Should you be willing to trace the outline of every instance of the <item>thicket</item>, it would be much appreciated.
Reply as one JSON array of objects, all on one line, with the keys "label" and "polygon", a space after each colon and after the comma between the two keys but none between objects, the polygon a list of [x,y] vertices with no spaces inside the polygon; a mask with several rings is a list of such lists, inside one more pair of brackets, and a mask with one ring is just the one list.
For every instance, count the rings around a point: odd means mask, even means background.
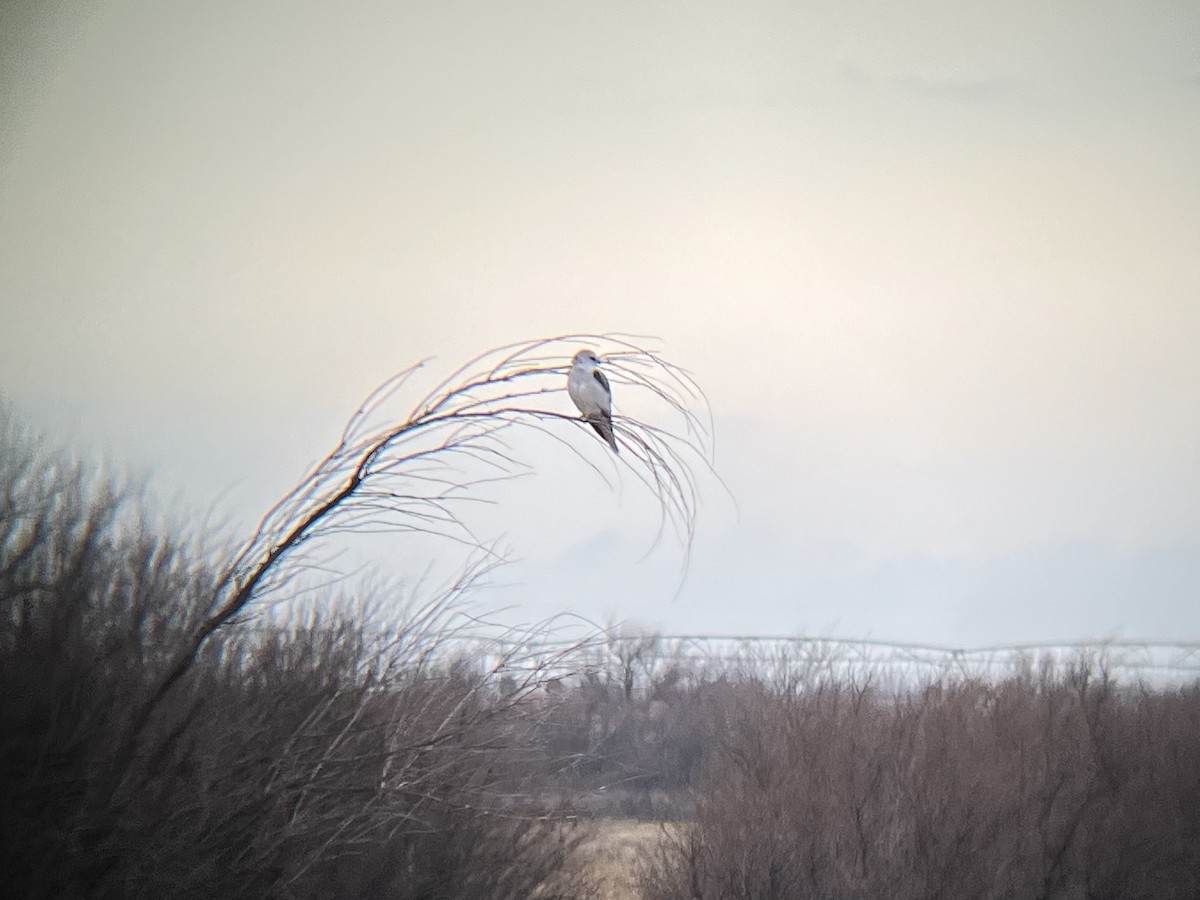
[{"label": "thicket", "polygon": [[[619,416],[620,466],[645,488],[659,507],[660,524],[690,541],[698,500],[693,465],[709,465],[706,423],[691,407],[703,397],[687,373],[622,335],[567,335],[498,347],[473,358],[408,404],[404,396],[421,382],[420,364],[399,372],[372,392],[349,419],[336,443],[264,517],[245,543],[216,554],[150,523],[133,495],[40,446],[0,407],[0,873],[6,889],[22,897],[307,897],[482,898],[583,896],[587,891],[568,864],[581,832],[548,811],[530,777],[552,778],[561,760],[551,752],[541,691],[559,659],[522,658],[521,642],[486,647],[475,660],[455,657],[457,597],[479,572],[471,563],[443,598],[382,620],[362,617],[364,609],[402,608],[385,597],[319,604],[319,614],[304,616],[293,579],[312,567],[329,541],[368,531],[419,535],[473,548],[485,568],[498,557],[461,516],[487,485],[525,472],[508,439],[515,432],[565,447],[602,475],[603,471],[557,430],[588,428],[556,402],[579,344],[603,351],[609,378],[646,417]],[[284,610],[282,619],[261,616],[266,607]]]},{"label": "thicket", "polygon": [[222,576],[200,544],[172,537],[150,522],[131,492],[87,472],[79,462],[47,450],[7,414],[0,425],[0,877],[8,896],[150,898],[443,898],[580,897],[588,893],[568,860],[582,833],[551,817],[526,814],[510,798],[530,793],[522,780],[533,759],[552,769],[531,696],[537,679],[511,675],[500,690],[503,662],[484,670],[466,660],[448,661],[443,642],[452,597],[381,628],[334,603],[318,617],[273,625],[239,616],[212,633],[168,693],[161,690],[222,597]]},{"label": "thicket", "polygon": [[670,832],[664,849],[652,853],[642,880],[646,900],[771,900],[775,898],[1087,898],[1091,900],[1200,897],[1200,688],[1161,690],[1114,684],[1097,662],[1081,659],[1066,668],[1028,669],[996,684],[962,678],[899,693],[823,678],[782,687],[746,679],[725,711],[730,724],[707,758],[691,827]]}]

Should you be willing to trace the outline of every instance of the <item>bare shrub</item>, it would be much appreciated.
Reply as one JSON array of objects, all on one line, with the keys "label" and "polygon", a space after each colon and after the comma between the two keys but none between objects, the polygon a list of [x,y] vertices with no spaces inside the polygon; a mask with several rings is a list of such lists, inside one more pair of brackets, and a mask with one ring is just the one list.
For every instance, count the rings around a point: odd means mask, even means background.
[{"label": "bare shrub", "polygon": [[[530,692],[543,672],[509,653],[483,667],[439,653],[455,603],[456,591],[387,623],[344,614],[279,625],[229,625],[203,644],[168,695],[158,691],[212,610],[223,583],[196,546],[156,534],[128,493],[86,474],[83,465],[42,449],[8,418],[0,447],[0,798],[0,865],[7,891],[21,897],[437,897],[586,896],[587,888],[565,874],[567,859],[583,833],[548,815],[514,806],[529,764],[543,752]],[[136,727],[137,749],[113,770]],[[154,715],[139,722],[139,712],[154,701]]]},{"label": "bare shrub", "polygon": [[[4,410],[0,421],[0,680],[1,862],[8,889],[22,896],[221,897],[568,897],[588,892],[565,864],[583,832],[520,797],[536,794],[527,779],[553,771],[537,696],[562,659],[527,657],[521,641],[503,643],[483,662],[451,653],[463,636],[455,616],[461,591],[498,559],[460,515],[474,488],[523,471],[506,438],[515,427],[575,449],[555,428],[585,425],[548,400],[565,387],[567,361],[580,343],[606,351],[608,370],[630,404],[674,414],[675,426],[626,414],[616,420],[622,464],[658,500],[662,527],[674,527],[689,546],[697,500],[692,464],[707,465],[703,424],[689,408],[699,395],[687,374],[623,337],[570,336],[500,348],[470,361],[397,416],[390,410],[416,370],[404,371],[371,395],[349,421],[339,443],[263,519],[257,531],[232,554],[213,554],[197,543],[172,539],[149,522],[128,492],[86,474],[83,465],[40,448]],[[441,537],[476,548],[476,565],[433,601],[372,620],[363,601],[272,625],[260,616],[263,598],[285,599],[322,539],[379,528]]]},{"label": "bare shrub", "polygon": [[148,700],[140,706],[114,765],[119,778],[135,754],[157,707],[187,673],[206,642],[265,595],[292,581],[309,561],[313,546],[339,534],[377,530],[437,536],[494,555],[492,547],[476,536],[460,514],[473,490],[491,481],[509,479],[525,470],[505,440],[515,428],[563,444],[599,473],[600,469],[551,428],[555,423],[587,428],[585,419],[556,410],[548,397],[562,395],[571,355],[580,343],[603,351],[612,381],[626,389],[628,406],[654,409],[655,419],[622,413],[614,422],[617,439],[628,449],[619,463],[651,492],[660,510],[660,532],[673,525],[690,549],[698,500],[695,466],[709,467],[708,425],[692,408],[704,396],[687,373],[625,335],[568,335],[500,347],[469,360],[398,415],[392,408],[420,365],[402,371],[372,392],[348,421],[338,442],[263,518],[258,528],[225,565],[211,603],[212,612],[194,628]]},{"label": "bare shrub", "polygon": [[1025,673],[994,685],[969,679],[932,683],[922,690],[886,695],[867,686],[824,679],[782,690],[749,681],[741,686],[728,739],[710,759],[692,830],[676,833],[648,864],[642,885],[646,898],[893,897],[897,898],[1088,897],[1195,897],[1200,869],[1200,806],[1194,802],[1200,776],[1200,691],[1118,690],[1097,662],[1082,658],[1065,672]]}]

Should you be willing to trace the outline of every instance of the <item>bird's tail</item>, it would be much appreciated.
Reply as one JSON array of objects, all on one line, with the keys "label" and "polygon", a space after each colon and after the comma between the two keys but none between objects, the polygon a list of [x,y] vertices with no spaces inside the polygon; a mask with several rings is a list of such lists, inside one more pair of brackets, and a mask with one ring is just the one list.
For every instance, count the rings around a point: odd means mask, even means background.
[{"label": "bird's tail", "polygon": [[611,417],[602,413],[597,413],[587,417],[589,422],[597,433],[606,441],[614,453],[619,453],[618,447],[616,441]]}]

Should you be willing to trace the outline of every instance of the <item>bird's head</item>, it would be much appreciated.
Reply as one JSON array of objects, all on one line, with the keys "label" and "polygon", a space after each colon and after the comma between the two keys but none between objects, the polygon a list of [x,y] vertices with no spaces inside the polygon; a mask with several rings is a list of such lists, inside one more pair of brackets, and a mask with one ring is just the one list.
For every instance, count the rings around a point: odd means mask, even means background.
[{"label": "bird's head", "polygon": [[582,349],[576,353],[573,359],[573,364],[594,367],[599,365],[601,361],[595,352],[590,349]]}]

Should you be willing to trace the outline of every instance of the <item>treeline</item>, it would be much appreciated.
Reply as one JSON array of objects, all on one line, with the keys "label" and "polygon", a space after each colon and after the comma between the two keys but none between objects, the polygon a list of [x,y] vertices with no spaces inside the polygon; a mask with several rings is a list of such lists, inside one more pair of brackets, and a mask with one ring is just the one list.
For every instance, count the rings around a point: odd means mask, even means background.
[{"label": "treeline", "polygon": [[825,657],[749,660],[750,666],[706,672],[686,659],[673,659],[653,637],[614,640],[602,665],[562,695],[554,712],[582,759],[581,788],[591,783],[622,785],[599,808],[624,814],[684,820],[687,827],[665,830],[663,846],[647,853],[641,880],[646,900],[765,900],[789,898],[1083,898],[1087,900],[1200,897],[1200,684],[1160,689],[1112,680],[1101,651],[1068,659],[1014,658],[1009,676],[995,680],[962,675],[907,684],[886,683],[872,669]]},{"label": "treeline", "polygon": [[1149,689],[1110,680],[1099,657],[1057,666],[1029,662],[1002,681],[947,679],[900,690],[876,682],[869,670],[796,662],[750,671],[708,672],[670,654],[651,636],[586,646],[548,666],[535,658],[453,658],[453,600],[384,621],[336,598],[301,610],[282,583],[274,607],[298,612],[275,621],[235,621],[216,631],[166,693],[163,682],[213,612],[223,585],[222,555],[150,522],[131,495],[38,444],[10,419],[0,421],[0,877],[10,895],[32,898],[581,898],[595,895],[575,852],[596,816],[678,820],[643,860],[642,887],[648,900],[699,898],[1164,898],[1200,896],[1200,689]]}]

